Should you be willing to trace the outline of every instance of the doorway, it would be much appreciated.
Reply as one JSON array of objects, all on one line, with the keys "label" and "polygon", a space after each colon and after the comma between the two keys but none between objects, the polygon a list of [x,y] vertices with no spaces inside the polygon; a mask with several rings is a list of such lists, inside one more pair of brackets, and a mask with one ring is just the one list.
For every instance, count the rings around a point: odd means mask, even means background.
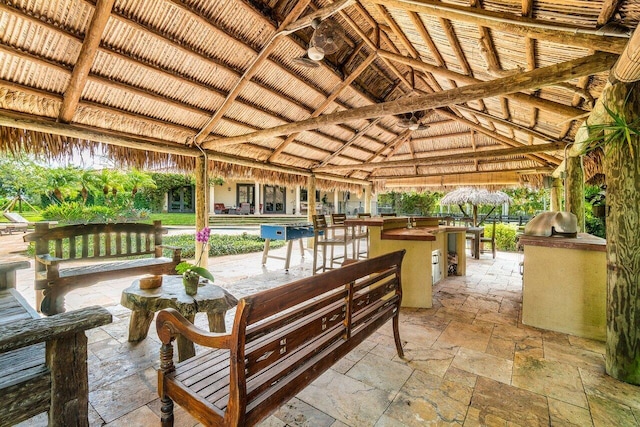
[{"label": "doorway", "polygon": [[284,187],[264,185],[264,213],[269,214],[286,214],[286,190]]},{"label": "doorway", "polygon": [[191,213],[195,212],[194,201],[194,186],[184,186],[182,187],[175,188],[169,191],[169,197],[168,212],[177,213]]},{"label": "doorway", "polygon": [[240,208],[243,203],[249,203],[251,208],[251,213],[253,213],[255,206],[255,185],[251,184],[237,184],[237,188],[236,205]]}]

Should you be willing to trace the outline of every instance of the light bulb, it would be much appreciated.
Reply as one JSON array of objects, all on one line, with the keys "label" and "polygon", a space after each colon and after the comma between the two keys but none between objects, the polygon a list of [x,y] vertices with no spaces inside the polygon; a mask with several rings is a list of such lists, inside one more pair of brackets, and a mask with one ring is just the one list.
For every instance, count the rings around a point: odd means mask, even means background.
[{"label": "light bulb", "polygon": [[420,125],[415,117],[412,117],[410,120],[410,125],[409,123],[408,129],[413,131],[418,129]]},{"label": "light bulb", "polygon": [[323,49],[316,46],[310,46],[308,49],[307,53],[309,58],[316,61],[322,60],[324,57],[324,51]]}]

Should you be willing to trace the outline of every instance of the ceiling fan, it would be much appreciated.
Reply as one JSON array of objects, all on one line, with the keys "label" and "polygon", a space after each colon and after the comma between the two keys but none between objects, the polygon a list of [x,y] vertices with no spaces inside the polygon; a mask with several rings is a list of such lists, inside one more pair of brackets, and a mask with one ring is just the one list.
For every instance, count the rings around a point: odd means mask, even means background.
[{"label": "ceiling fan", "polygon": [[325,56],[336,52],[340,46],[342,38],[342,29],[333,21],[328,19],[322,20],[316,18],[310,23],[314,30],[309,42],[309,45],[305,56],[300,57],[293,60],[297,64],[308,67],[313,68],[319,67],[319,63]]},{"label": "ceiling fan", "polygon": [[429,128],[429,125],[424,125],[420,123],[420,119],[416,116],[415,112],[412,112],[410,117],[406,117],[406,116],[402,118],[397,122],[397,126],[403,128],[408,129],[413,131],[420,130],[424,130]]}]

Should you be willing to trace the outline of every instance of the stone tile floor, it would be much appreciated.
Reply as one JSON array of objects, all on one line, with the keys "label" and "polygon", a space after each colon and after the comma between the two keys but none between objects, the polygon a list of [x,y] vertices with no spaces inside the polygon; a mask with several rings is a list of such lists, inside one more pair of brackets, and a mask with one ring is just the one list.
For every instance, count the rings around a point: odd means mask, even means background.
[{"label": "stone tile floor", "polygon": [[[614,380],[604,373],[604,343],[525,326],[520,323],[522,281],[518,269],[521,254],[499,252],[495,261],[485,254],[480,260],[468,259],[467,276],[446,278],[434,287],[433,309],[402,309],[400,331],[405,349],[405,359],[400,359],[395,352],[390,325],[385,326],[260,425],[267,427],[296,426],[365,426],[388,427],[438,425],[487,426],[640,426],[640,388]],[[121,292],[132,280],[105,282],[70,294],[66,300],[69,309],[96,304],[104,305],[114,314],[113,324],[89,331],[90,426],[159,426],[159,401],[156,390],[159,342],[153,326],[146,340],[137,344],[127,342],[129,311],[118,304]],[[238,297],[311,274],[311,255],[302,260],[295,251],[289,273],[284,272],[283,261],[269,259],[266,266],[260,265],[261,254],[211,258],[210,265],[217,283]],[[33,303],[32,270],[22,270],[18,273],[19,289]],[[176,427],[200,425],[179,407],[176,412]],[[43,426],[47,423],[43,413],[20,426]],[[206,329],[206,316],[198,315],[195,323]],[[226,320],[229,329],[233,314],[232,309]]]}]

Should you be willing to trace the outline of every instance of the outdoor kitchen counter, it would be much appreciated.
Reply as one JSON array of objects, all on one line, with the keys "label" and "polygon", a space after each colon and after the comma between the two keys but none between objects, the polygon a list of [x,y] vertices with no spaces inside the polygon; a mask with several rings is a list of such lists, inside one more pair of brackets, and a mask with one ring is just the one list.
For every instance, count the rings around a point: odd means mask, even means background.
[{"label": "outdoor kitchen counter", "polygon": [[411,218],[412,227],[408,229],[409,217],[387,217],[382,218],[353,219],[345,221],[346,226],[359,226],[366,225],[369,229],[369,255],[373,257],[403,249],[407,251],[402,266],[403,292],[402,307],[411,307],[428,308],[432,307],[432,287],[435,281],[442,277],[446,277],[448,270],[448,252],[455,252],[456,264],[455,275],[466,275],[465,235],[466,227],[438,226],[438,218]]},{"label": "outdoor kitchen counter", "polygon": [[577,238],[558,237],[520,236],[518,244],[524,248],[523,302],[522,323],[528,325],[597,340],[605,340],[606,316],[606,240],[588,234],[580,233]]},{"label": "outdoor kitchen counter", "polygon": [[524,245],[557,248],[571,249],[606,252],[606,240],[586,233],[579,233],[577,238],[569,238],[556,236],[552,237],[547,237],[524,235],[519,236],[518,246],[526,246]]}]

